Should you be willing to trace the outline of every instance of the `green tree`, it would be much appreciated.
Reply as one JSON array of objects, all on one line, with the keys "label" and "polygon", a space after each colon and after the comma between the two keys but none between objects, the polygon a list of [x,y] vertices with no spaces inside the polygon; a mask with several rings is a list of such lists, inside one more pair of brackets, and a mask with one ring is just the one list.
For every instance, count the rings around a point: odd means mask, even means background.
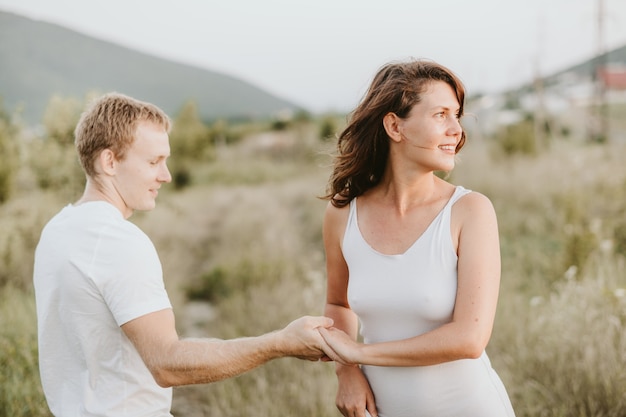
[{"label": "green tree", "polygon": [[530,116],[516,123],[508,125],[500,129],[495,138],[497,144],[500,151],[507,156],[511,156],[516,154],[529,155],[536,155],[538,151],[536,140],[534,122]]},{"label": "green tree", "polygon": [[78,99],[55,96],[50,99],[44,114],[43,122],[45,131],[44,136],[33,142],[31,146],[29,162],[39,188],[64,192],[69,199],[77,196],[83,189],[85,181],[85,176],[80,166],[74,145],[74,137],[73,132],[80,115],[83,105]]},{"label": "green tree", "polygon": [[197,105],[194,101],[187,101],[183,106],[174,121],[172,130],[170,136],[170,141],[173,158],[180,159],[202,160],[213,157],[214,150],[211,142],[209,129],[204,123],[199,116]]},{"label": "green tree", "polygon": [[12,122],[10,116],[4,109],[2,105],[2,101],[0,101],[0,203],[7,201],[10,197],[13,190],[15,176],[19,167],[19,150],[17,142],[17,136],[18,130]]},{"label": "green tree", "polygon": [[213,122],[210,127],[210,132],[209,134],[211,143],[216,146],[223,145],[229,145],[233,144],[237,142],[241,139],[242,135],[234,130],[229,124],[227,120],[223,119],[218,119]]},{"label": "green tree", "polygon": [[44,113],[43,122],[47,137],[62,145],[73,145],[74,139],[74,130],[80,116],[84,103],[75,98],[64,98],[55,94],[49,101]]},{"label": "green tree", "polygon": [[169,165],[173,180],[173,184],[176,189],[181,189],[191,184],[193,179],[191,174],[192,170],[191,166],[196,162],[209,160],[214,158],[214,147],[212,142],[210,130],[200,118],[196,102],[194,101],[188,101],[183,106],[174,120],[172,130],[170,134],[170,143],[172,156],[170,160]]},{"label": "green tree", "polygon": [[336,121],[334,117],[330,115],[328,115],[321,120],[320,125],[319,132],[319,136],[320,140],[325,141],[329,141],[334,139],[338,129]]}]

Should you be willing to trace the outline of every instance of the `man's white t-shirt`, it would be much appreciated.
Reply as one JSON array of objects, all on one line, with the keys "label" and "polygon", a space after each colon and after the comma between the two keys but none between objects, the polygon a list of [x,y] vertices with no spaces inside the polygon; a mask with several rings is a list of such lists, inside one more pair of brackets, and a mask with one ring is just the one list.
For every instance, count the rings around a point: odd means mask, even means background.
[{"label": "man's white t-shirt", "polygon": [[64,208],[45,226],[35,253],[34,280],[38,322],[39,364],[43,389],[50,409],[55,416],[111,416],[156,417],[171,416],[172,389],[158,386],[133,345],[120,327],[124,323],[149,313],[170,308],[171,304],[163,283],[162,269],[158,255],[150,239],[136,226],[125,219],[117,208],[103,200]]}]

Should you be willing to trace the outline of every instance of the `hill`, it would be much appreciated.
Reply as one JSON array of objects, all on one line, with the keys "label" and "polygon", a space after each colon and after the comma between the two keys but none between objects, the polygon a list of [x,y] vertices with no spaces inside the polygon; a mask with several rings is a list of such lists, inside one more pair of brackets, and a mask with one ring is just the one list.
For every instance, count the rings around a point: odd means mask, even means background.
[{"label": "hill", "polygon": [[298,110],[300,106],[278,97],[242,80],[220,73],[163,59],[90,37],[54,24],[33,20],[10,13],[0,12],[0,95],[7,110],[12,111],[19,106],[23,107],[22,116],[27,123],[39,123],[47,104],[53,94],[81,99],[90,91],[117,91],[157,104],[171,115],[175,114],[186,101],[194,99],[203,118],[212,119],[219,117],[232,118],[264,118],[283,110]]},{"label": "hill", "polygon": [[569,72],[573,72],[583,76],[593,77],[597,66],[609,66],[613,65],[618,66],[626,66],[626,44],[624,46],[608,51],[564,70],[558,72],[549,77],[547,81]]},{"label": "hill", "polygon": [[[595,76],[597,68],[607,66],[626,67],[626,45],[620,47],[607,51],[600,55],[594,56],[587,60],[555,72],[547,76],[543,77],[542,81],[545,86],[557,85],[562,77],[567,74],[574,74],[579,79],[593,80]],[[526,93],[534,89],[533,80],[513,91],[519,93]]]}]

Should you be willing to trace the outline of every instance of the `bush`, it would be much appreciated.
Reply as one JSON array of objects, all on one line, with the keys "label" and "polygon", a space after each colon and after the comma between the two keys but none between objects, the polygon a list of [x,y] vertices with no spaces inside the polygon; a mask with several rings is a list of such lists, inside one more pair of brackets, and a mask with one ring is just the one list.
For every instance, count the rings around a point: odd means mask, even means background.
[{"label": "bush", "polygon": [[188,300],[197,300],[213,302],[219,302],[235,293],[244,292],[255,286],[262,285],[271,285],[277,281],[283,274],[285,269],[280,261],[253,262],[244,259],[234,266],[218,266],[203,275],[196,281],[194,285],[187,288],[186,292]]},{"label": "bush", "polygon": [[209,129],[200,119],[196,103],[192,101],[188,101],[182,108],[176,117],[174,121],[172,130],[170,134],[170,141],[172,157],[184,161],[204,161],[214,159],[214,150],[211,142]]},{"label": "bush", "polygon": [[55,212],[59,210],[63,203],[59,202],[58,195],[50,194],[36,194],[16,197],[0,207],[0,288],[7,286],[19,289],[28,290],[32,287],[32,279],[34,252],[43,226]]},{"label": "bush", "polygon": [[34,141],[30,146],[30,153],[29,164],[35,177],[38,187],[44,190],[48,190],[59,192],[69,200],[73,200],[81,195],[85,185],[86,177],[80,165],[76,151],[73,145],[62,144],[50,138]]},{"label": "bush", "polygon": [[238,143],[242,138],[242,132],[237,131],[234,127],[230,127],[227,121],[221,119],[217,120],[210,126],[209,131],[210,142],[215,146],[220,145],[232,145]]},{"label": "bush", "polygon": [[616,253],[626,257],[626,221],[623,221],[616,226],[614,230],[614,236],[613,236],[615,243],[614,248]]},{"label": "bush", "polygon": [[495,141],[498,150],[508,157],[516,154],[527,155],[536,155],[537,151],[538,151],[536,141],[534,129],[534,125],[531,119],[527,118],[519,122],[507,126],[503,128],[496,134]]},{"label": "bush", "polygon": [[320,123],[319,132],[319,136],[320,140],[325,141],[331,141],[335,139],[335,135],[338,133],[338,129],[337,124],[334,117],[328,116],[322,119]]},{"label": "bush", "polygon": [[80,100],[71,97],[65,98],[55,95],[50,100],[45,110],[43,118],[43,124],[48,138],[61,145],[68,146],[73,146],[74,142],[74,130],[83,109],[84,105]]},{"label": "bush", "polygon": [[44,397],[39,376],[37,340],[36,317],[33,294],[16,290],[9,286],[0,289],[0,370],[0,415],[16,417],[38,417],[51,416]]},{"label": "bush", "polygon": [[13,192],[15,176],[19,167],[19,148],[17,142],[17,130],[12,123],[8,114],[0,107],[0,204],[7,201]]}]

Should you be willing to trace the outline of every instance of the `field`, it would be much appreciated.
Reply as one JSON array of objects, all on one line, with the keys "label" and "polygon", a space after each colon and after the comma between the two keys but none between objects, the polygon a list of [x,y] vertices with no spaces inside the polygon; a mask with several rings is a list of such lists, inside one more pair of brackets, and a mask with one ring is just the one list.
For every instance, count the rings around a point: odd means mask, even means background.
[{"label": "field", "polygon": [[[471,137],[448,181],[483,193],[493,200],[499,218],[503,265],[501,290],[495,328],[487,352],[508,390],[518,417],[620,417],[626,415],[626,169],[624,162],[626,143],[592,144],[558,137],[536,155],[503,156],[495,151],[491,140]],[[184,337],[206,336],[228,338],[260,334],[283,326],[298,316],[322,314],[325,292],[324,254],[321,239],[321,219],[326,202],[316,198],[324,192],[333,142],[320,140],[316,123],[309,121],[288,128],[245,134],[237,143],[216,145],[212,160],[192,165],[193,185],[177,190],[171,185],[160,196],[155,211],[137,214],[132,218],[153,240],[162,258],[167,288],[174,304],[179,332]],[[42,226],[56,211],[76,197],[76,190],[61,193],[37,188],[28,173],[21,172],[19,191],[0,207],[0,411],[1,416],[48,416],[37,374],[36,320],[31,285],[33,250]],[[234,417],[265,416],[340,416],[334,405],[336,384],[332,364],[280,359],[228,381],[174,389],[173,415],[189,417],[212,416]]]}]

